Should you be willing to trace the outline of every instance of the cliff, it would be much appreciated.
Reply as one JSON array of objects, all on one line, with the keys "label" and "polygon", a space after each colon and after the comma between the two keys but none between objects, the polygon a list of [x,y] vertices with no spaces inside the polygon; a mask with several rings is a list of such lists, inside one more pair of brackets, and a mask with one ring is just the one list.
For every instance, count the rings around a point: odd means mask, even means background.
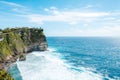
[{"label": "cliff", "polygon": [[47,46],[46,38],[43,32],[43,29],[39,28],[29,28],[25,27],[23,28],[12,28],[10,29],[8,28],[0,31],[0,70],[4,70],[3,69],[7,70],[8,66],[12,63],[15,62],[19,57],[20,59],[21,60],[25,60],[24,54],[25,55],[27,53],[34,51],[42,51],[46,50],[48,45]]}]

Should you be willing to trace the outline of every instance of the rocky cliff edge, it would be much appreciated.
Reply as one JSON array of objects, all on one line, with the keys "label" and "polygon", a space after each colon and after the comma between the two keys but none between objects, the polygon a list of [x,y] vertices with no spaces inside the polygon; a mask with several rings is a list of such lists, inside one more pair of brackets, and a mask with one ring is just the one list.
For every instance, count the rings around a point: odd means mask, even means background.
[{"label": "rocky cliff edge", "polygon": [[9,28],[2,30],[0,30],[0,70],[4,69],[7,70],[8,66],[12,63],[16,61],[20,56],[21,59],[20,60],[25,60],[25,57],[23,56],[21,57],[21,55],[24,55],[27,53],[34,51],[43,51],[47,50],[48,45],[47,44],[46,38],[43,32],[43,29],[39,28],[31,28],[26,27],[22,28],[13,28],[9,29]]}]

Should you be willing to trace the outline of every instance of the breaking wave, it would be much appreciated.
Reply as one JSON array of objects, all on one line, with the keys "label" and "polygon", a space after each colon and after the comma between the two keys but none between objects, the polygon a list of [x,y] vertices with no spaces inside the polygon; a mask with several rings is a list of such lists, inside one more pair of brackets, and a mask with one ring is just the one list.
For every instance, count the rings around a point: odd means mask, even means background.
[{"label": "breaking wave", "polygon": [[63,56],[59,54],[59,53],[55,51],[56,50],[51,48],[47,51],[43,52],[36,51],[31,53],[27,55],[27,57],[26,61],[17,61],[17,65],[20,72],[23,80],[105,80],[101,74],[95,73],[91,71],[93,69],[89,69],[82,67],[76,67],[72,65],[70,65],[61,57]]}]

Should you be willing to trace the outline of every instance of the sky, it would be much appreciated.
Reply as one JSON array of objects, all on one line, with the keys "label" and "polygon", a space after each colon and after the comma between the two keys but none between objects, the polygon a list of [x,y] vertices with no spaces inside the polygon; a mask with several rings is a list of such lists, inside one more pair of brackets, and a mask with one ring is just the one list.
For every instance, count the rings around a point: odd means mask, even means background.
[{"label": "sky", "polygon": [[105,36],[120,37],[120,0],[0,0],[0,28],[3,29],[9,27],[37,27],[35,28],[42,27],[44,30],[44,32],[46,36],[90,36]]}]

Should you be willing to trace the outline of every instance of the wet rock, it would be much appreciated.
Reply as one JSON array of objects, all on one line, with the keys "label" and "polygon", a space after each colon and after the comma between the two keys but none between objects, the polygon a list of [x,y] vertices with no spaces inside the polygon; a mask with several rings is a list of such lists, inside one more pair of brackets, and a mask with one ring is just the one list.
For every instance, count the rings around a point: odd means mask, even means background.
[{"label": "wet rock", "polygon": [[39,47],[40,51],[44,51],[47,50],[48,45],[47,44],[46,42],[41,42],[43,43],[40,43]]},{"label": "wet rock", "polygon": [[25,61],[26,59],[26,55],[25,54],[21,54],[19,57],[19,61]]}]

